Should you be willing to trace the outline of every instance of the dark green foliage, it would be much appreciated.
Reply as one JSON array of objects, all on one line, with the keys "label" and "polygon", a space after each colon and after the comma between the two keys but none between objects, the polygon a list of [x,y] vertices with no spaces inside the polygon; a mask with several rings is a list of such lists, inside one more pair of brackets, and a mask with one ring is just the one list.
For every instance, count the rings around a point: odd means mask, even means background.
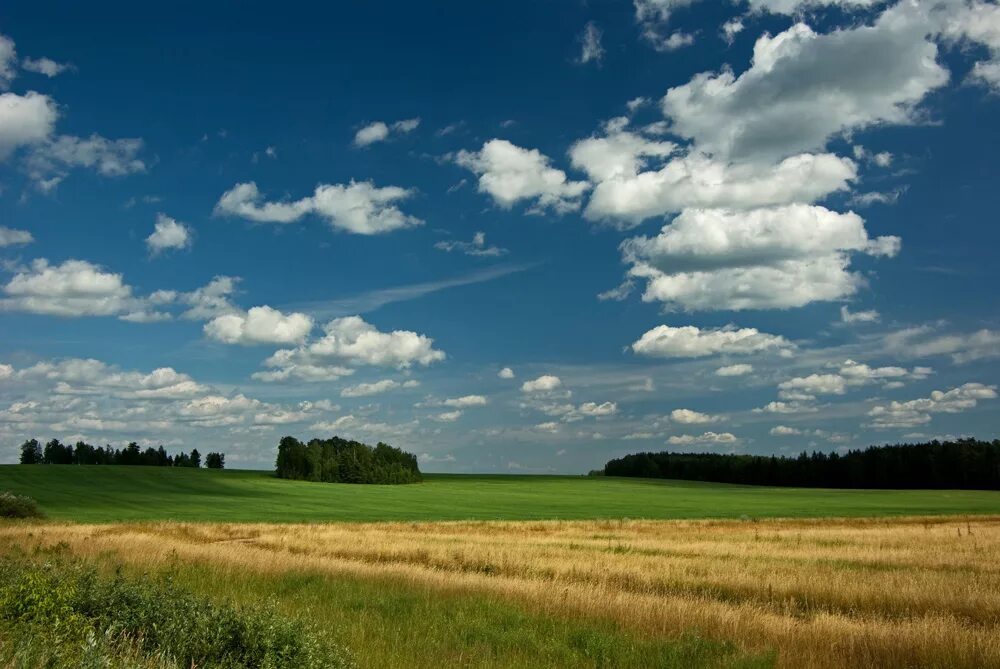
[{"label": "dark green foliage", "polygon": [[352,483],[397,484],[418,482],[422,480],[416,457],[399,449],[380,442],[373,448],[363,443],[334,437],[327,440],[314,439],[305,444],[292,437],[285,436],[279,443],[275,474],[281,478],[329,482]]},{"label": "dark green foliage", "polygon": [[211,469],[224,469],[225,465],[225,456],[223,453],[211,452],[205,456],[205,467]]},{"label": "dark green foliage", "polygon": [[[53,553],[39,560],[16,555],[0,558],[0,638],[41,640],[49,648],[44,666],[79,667],[97,642],[106,661],[92,666],[107,666],[123,654],[156,660],[155,665],[164,667],[304,669],[353,666],[346,653],[309,627],[270,608],[240,609],[181,591],[168,578],[133,580],[120,576],[103,576],[91,568]],[[22,666],[19,661],[8,666]]]},{"label": "dark green foliage", "polygon": [[6,491],[0,491],[0,518],[39,518],[44,516],[38,508],[36,501],[32,498],[24,495],[19,495]]},{"label": "dark green foliage", "polygon": [[[51,440],[42,448],[37,439],[32,439],[24,442],[21,447],[20,464],[136,465],[143,466],[191,467],[196,468],[201,467],[202,457],[196,448],[189,454],[182,452],[174,456],[169,456],[162,445],[155,449],[149,447],[142,451],[136,442],[131,442],[123,449],[115,449],[108,445],[104,447],[96,447],[79,440],[75,446],[61,443],[58,439]],[[209,456],[218,456],[212,461],[217,465],[211,468],[223,469],[224,453],[213,453]],[[210,466],[206,457],[206,466]]]},{"label": "dark green foliage", "polygon": [[43,453],[40,445],[37,439],[31,439],[24,442],[21,447],[20,464],[40,464],[43,460]]},{"label": "dark green foliage", "polygon": [[712,482],[780,486],[840,488],[921,489],[969,489],[1000,490],[1000,439],[989,442],[972,439],[960,439],[956,441],[877,446],[849,451],[845,454],[816,452],[809,454],[804,452],[796,458],[768,456],[711,454],[707,453],[640,453],[609,461],[603,472],[609,476],[679,479]]}]

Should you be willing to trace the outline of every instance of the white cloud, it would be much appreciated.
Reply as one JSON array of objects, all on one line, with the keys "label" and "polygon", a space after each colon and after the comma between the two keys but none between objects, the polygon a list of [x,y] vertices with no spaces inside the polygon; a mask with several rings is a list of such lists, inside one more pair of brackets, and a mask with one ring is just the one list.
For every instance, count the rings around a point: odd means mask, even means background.
[{"label": "white cloud", "polygon": [[733,326],[703,330],[693,326],[674,327],[662,325],[645,332],[631,347],[635,353],[652,357],[675,358],[693,358],[721,354],[748,354],[786,348],[792,344],[780,336],[763,333],[754,328],[737,328]]},{"label": "white cloud", "polygon": [[236,313],[219,315],[204,325],[204,333],[211,338],[227,344],[255,345],[262,344],[289,344],[302,342],[309,334],[313,327],[312,317],[302,313],[285,314],[266,305],[251,308],[244,314]]},{"label": "white cloud", "polygon": [[989,87],[995,92],[1000,90],[1000,6],[992,2],[973,1],[971,2],[952,2],[950,6],[952,10],[944,21],[942,31],[945,38],[953,42],[983,45],[989,51],[990,59],[975,62],[969,77],[972,81]]},{"label": "white cloud", "polygon": [[192,234],[190,228],[172,218],[161,213],[157,217],[153,233],[146,238],[146,244],[151,254],[156,255],[168,249],[181,249],[188,248],[192,242]]},{"label": "white cloud", "polygon": [[323,336],[294,349],[283,349],[276,352],[263,363],[273,371],[255,373],[254,378],[267,381],[285,380],[292,378],[308,381],[332,380],[353,373],[352,366],[368,365],[404,369],[416,364],[426,366],[445,359],[445,353],[433,348],[433,339],[411,331],[381,332],[357,315],[332,320],[325,325]]},{"label": "white cloud", "polygon": [[34,241],[33,235],[29,231],[9,228],[4,226],[0,226],[0,248],[12,246],[28,244]]},{"label": "white cloud", "polygon": [[586,402],[580,405],[576,410],[580,415],[587,417],[604,417],[616,414],[618,410],[617,403],[609,401],[598,404],[594,402]]},{"label": "white cloud", "polygon": [[374,382],[368,383],[362,383],[344,388],[340,393],[341,397],[350,398],[370,396],[387,392],[401,388],[411,388],[419,386],[419,382],[412,380],[401,382],[391,379],[385,379]]},{"label": "white cloud", "polygon": [[507,249],[495,246],[487,246],[484,232],[476,232],[470,242],[454,241],[442,241],[435,243],[434,248],[448,252],[458,251],[466,255],[481,257],[497,257],[508,253]]},{"label": "white cloud", "polygon": [[12,79],[16,78],[16,70],[17,58],[15,42],[10,38],[0,34],[0,89],[4,89],[8,87]]},{"label": "white cloud", "polygon": [[724,420],[724,416],[712,415],[702,413],[688,409],[674,409],[670,415],[670,419],[674,422],[682,424],[705,424],[718,422]]},{"label": "white cloud", "polygon": [[592,21],[587,23],[582,33],[578,36],[578,40],[581,46],[581,52],[577,62],[581,64],[585,64],[591,62],[601,63],[603,59],[605,51],[601,43],[602,32],[598,26]]},{"label": "white cloud", "polygon": [[743,376],[753,372],[753,366],[749,364],[734,364],[732,365],[724,366],[717,369],[714,373],[718,376],[728,377]]},{"label": "white cloud", "polygon": [[358,130],[355,136],[354,141],[355,146],[363,147],[389,139],[391,134],[406,134],[413,131],[420,125],[420,118],[413,118],[394,122],[391,125],[381,121],[374,122]]},{"label": "white cloud", "polygon": [[955,363],[960,364],[981,360],[1000,358],[1000,332],[987,329],[983,329],[970,333],[936,334],[930,327],[923,327],[910,328],[887,334],[883,337],[887,351],[904,358],[917,358],[949,355]]},{"label": "white cloud", "polygon": [[657,50],[669,50],[665,44],[673,36],[665,37],[664,32],[674,11],[692,5],[697,0],[633,0],[636,21],[640,26],[642,38]]},{"label": "white cloud", "polygon": [[509,367],[504,367],[498,372],[497,376],[502,379],[514,379],[515,375],[514,371]]},{"label": "white cloud", "polygon": [[215,208],[216,215],[231,215],[262,223],[292,223],[311,213],[324,217],[333,229],[345,230],[357,234],[372,235],[424,224],[422,220],[404,213],[394,204],[411,196],[412,191],[395,186],[377,187],[370,181],[360,182],[351,181],[348,185],[336,184],[319,184],[312,196],[289,202],[262,202],[262,196],[254,182],[238,184],[221,196]]},{"label": "white cloud", "polygon": [[721,33],[724,40],[730,45],[734,42],[736,35],[743,31],[745,27],[743,22],[739,17],[735,17],[726,21],[721,27]]},{"label": "white cloud", "polygon": [[785,414],[808,413],[817,411],[817,407],[798,401],[787,402],[779,401],[772,401],[763,407],[752,410],[756,413],[770,413]]},{"label": "white cloud", "polygon": [[903,402],[894,401],[887,405],[874,406],[868,414],[871,419],[870,427],[881,429],[916,427],[928,423],[932,420],[932,413],[959,413],[975,408],[980,400],[995,399],[997,395],[995,385],[988,386],[980,383],[967,383],[962,386],[945,391],[933,391],[929,397]]},{"label": "white cloud", "polygon": [[119,315],[134,307],[136,302],[132,295],[132,288],[124,283],[121,274],[106,272],[101,267],[82,260],[68,260],[60,265],[50,265],[46,259],[36,259],[29,268],[21,270],[2,288],[6,297],[0,300],[0,309],[66,317]]},{"label": "white cloud", "polygon": [[[50,97],[31,91],[22,96],[10,92],[0,94],[0,161],[5,160],[17,149],[23,146],[37,145],[46,141],[53,132],[58,113],[55,103]],[[2,81],[2,70],[0,70],[0,81]]]},{"label": "white cloud", "polygon": [[797,377],[779,384],[779,397],[784,400],[807,401],[814,400],[816,395],[825,394],[845,394],[847,385],[846,380],[838,374],[813,374],[806,377]]},{"label": "white cloud", "polygon": [[521,387],[522,391],[527,393],[548,392],[558,389],[562,386],[562,382],[559,377],[552,375],[543,375],[535,379],[524,382]]},{"label": "white cloud", "polygon": [[464,414],[461,410],[454,410],[456,411],[444,412],[430,416],[430,419],[440,422],[454,422]]},{"label": "white cloud", "polygon": [[797,436],[803,434],[802,430],[784,425],[779,425],[770,429],[769,433],[773,436]]},{"label": "white cloud", "polygon": [[28,174],[42,191],[50,191],[66,177],[69,169],[82,167],[95,170],[100,176],[119,177],[146,171],[146,164],[138,156],[144,145],[143,140],[136,138],[111,140],[96,134],[84,138],[68,135],[57,136],[33,147],[27,158]]},{"label": "white cloud", "polygon": [[59,63],[47,57],[42,57],[37,59],[29,58],[24,58],[21,62],[21,68],[27,71],[45,75],[50,78],[57,76],[65,71],[72,70],[73,66],[67,63]]},{"label": "white cloud", "polygon": [[866,310],[855,312],[851,312],[846,305],[840,307],[841,322],[846,324],[869,323],[877,322],[881,319],[879,312],[875,310]]},{"label": "white cloud", "polygon": [[689,207],[747,209],[796,203],[810,203],[834,192],[846,190],[858,176],[854,161],[830,154],[804,154],[791,156],[770,166],[724,163],[694,152],[671,160],[658,169],[640,172],[640,157],[663,155],[669,143],[628,139],[619,134],[603,138],[619,150],[620,162],[614,171],[605,167],[607,159],[599,154],[593,157],[581,154],[577,148],[598,140],[584,140],[570,149],[575,165],[599,180],[584,212],[589,220],[615,222],[624,227],[634,226],[649,218],[677,212]]},{"label": "white cloud", "polygon": [[680,31],[675,31],[658,43],[658,50],[663,51],[674,51],[692,45],[695,40],[694,35]]},{"label": "white cloud", "polygon": [[464,408],[482,406],[488,405],[488,400],[485,396],[479,395],[467,395],[461,397],[445,399],[443,403],[446,406],[456,408]]},{"label": "white cloud", "polygon": [[730,444],[735,443],[739,440],[736,436],[729,432],[717,433],[709,431],[699,435],[691,435],[687,434],[676,436],[670,436],[667,440],[668,444],[675,445],[715,444]]},{"label": "white cloud", "polygon": [[687,209],[665,226],[657,237],[635,237],[622,243],[623,258],[632,265],[629,275],[649,281],[643,301],[661,301],[686,310],[785,308],[802,306],[813,301],[838,299],[855,292],[864,282],[861,276],[848,271],[849,253],[860,252],[875,255],[896,255],[900,239],[893,237],[868,238],[861,218],[852,213],[840,214],[819,206],[789,205],[784,207],[752,210],[745,212],[711,209]]},{"label": "white cloud", "polygon": [[569,181],[563,171],[550,166],[550,159],[536,150],[523,148],[501,139],[493,139],[486,142],[478,152],[461,151],[453,157],[456,163],[479,175],[478,188],[480,192],[489,194],[500,207],[508,209],[521,200],[534,200],[533,210],[551,209],[559,214],[579,209],[579,199],[590,185],[584,181]]},{"label": "white cloud", "polygon": [[821,148],[834,136],[880,124],[911,124],[921,120],[919,104],[927,94],[948,82],[948,72],[936,62],[937,45],[926,37],[930,31],[926,8],[903,1],[887,9],[873,24],[819,34],[801,22],[774,36],[765,34],[755,42],[752,66],[737,77],[731,70],[696,75],[689,83],[669,89],[662,103],[664,114],[672,120],[672,132],[693,141],[697,148],[720,157],[770,160]]}]

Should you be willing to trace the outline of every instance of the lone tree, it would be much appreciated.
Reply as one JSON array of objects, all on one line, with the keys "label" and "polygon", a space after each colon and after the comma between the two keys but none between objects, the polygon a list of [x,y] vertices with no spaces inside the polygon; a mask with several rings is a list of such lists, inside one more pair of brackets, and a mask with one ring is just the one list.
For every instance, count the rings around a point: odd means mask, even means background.
[{"label": "lone tree", "polygon": [[225,463],[225,458],[224,454],[216,452],[211,452],[205,455],[205,467],[211,469],[224,469]]},{"label": "lone tree", "polygon": [[43,460],[43,455],[41,445],[37,439],[31,439],[24,442],[21,447],[20,464],[41,464]]},{"label": "lone tree", "polygon": [[201,456],[198,450],[196,448],[191,451],[190,458],[192,467],[197,468],[201,468]]}]

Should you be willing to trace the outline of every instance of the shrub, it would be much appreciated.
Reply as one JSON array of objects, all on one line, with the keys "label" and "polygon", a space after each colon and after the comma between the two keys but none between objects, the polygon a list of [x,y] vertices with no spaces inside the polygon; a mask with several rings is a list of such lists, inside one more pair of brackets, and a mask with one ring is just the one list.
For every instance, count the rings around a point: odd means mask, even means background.
[{"label": "shrub", "polygon": [[5,518],[39,518],[44,516],[39,509],[35,500],[27,496],[19,495],[6,491],[0,491],[0,517]]},{"label": "shrub", "polygon": [[[280,614],[271,606],[243,610],[181,591],[168,579],[140,581],[119,575],[108,577],[81,563],[49,554],[44,561],[15,556],[0,560],[0,638],[16,639],[13,666],[23,666],[27,660],[34,666],[43,648],[44,666],[63,667],[92,666],[146,666],[215,668],[303,669],[349,667],[354,665],[345,651],[308,626]],[[0,645],[0,661],[13,652]],[[142,662],[122,662],[123,657],[141,658]],[[101,663],[90,662],[96,652]]]}]

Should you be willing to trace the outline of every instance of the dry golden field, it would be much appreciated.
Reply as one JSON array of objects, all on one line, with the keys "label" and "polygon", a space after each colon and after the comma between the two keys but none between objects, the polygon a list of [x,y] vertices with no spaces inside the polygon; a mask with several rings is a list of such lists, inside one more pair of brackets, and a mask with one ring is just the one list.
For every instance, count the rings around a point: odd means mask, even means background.
[{"label": "dry golden field", "polygon": [[609,619],[628,631],[650,637],[670,637],[695,629],[707,637],[731,641],[750,651],[777,649],[780,667],[1000,667],[1000,517],[857,520],[451,522],[289,525],[160,523],[97,525],[52,524],[0,526],[0,542],[24,547],[65,542],[74,553],[91,557],[112,557],[142,568],[155,569],[172,559],[263,575],[298,570],[362,578],[397,579],[406,584],[444,593],[479,592],[506,597],[533,612],[561,616]]}]

